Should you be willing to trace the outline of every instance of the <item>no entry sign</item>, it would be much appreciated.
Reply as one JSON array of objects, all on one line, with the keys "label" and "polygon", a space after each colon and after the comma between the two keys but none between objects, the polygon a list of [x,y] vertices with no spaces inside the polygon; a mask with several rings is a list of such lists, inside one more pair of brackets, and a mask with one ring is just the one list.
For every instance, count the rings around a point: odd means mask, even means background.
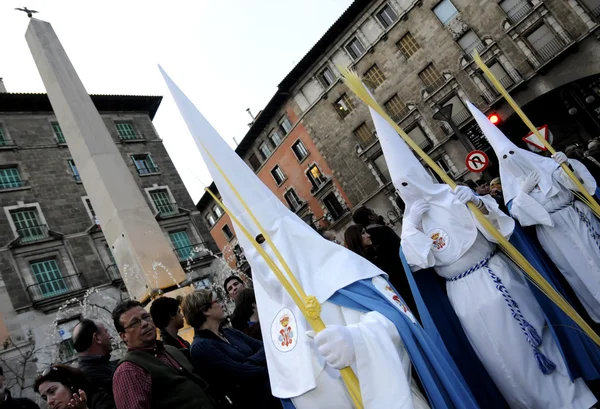
[{"label": "no entry sign", "polygon": [[472,172],[479,173],[484,171],[488,167],[489,163],[489,159],[485,152],[478,150],[476,150],[469,153],[466,158],[466,165],[468,169]]}]

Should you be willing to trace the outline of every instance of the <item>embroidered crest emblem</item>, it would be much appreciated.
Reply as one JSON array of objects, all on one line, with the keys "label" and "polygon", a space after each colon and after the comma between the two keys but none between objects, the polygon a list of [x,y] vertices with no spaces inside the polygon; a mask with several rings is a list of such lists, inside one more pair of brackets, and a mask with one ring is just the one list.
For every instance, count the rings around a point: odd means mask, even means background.
[{"label": "embroidered crest emblem", "polygon": [[296,334],[297,326],[295,317],[292,311],[287,308],[283,308],[275,317],[271,326],[271,337],[274,344],[277,349],[282,352],[287,352],[291,350],[295,347],[297,341],[296,338]]},{"label": "embroidered crest emblem", "polygon": [[448,234],[444,231],[440,229],[435,229],[427,233],[432,240],[432,250],[435,252],[440,252],[444,250],[448,247],[449,243],[448,238]]},{"label": "embroidered crest emblem", "polygon": [[417,322],[413,314],[408,307],[401,298],[387,282],[387,281],[380,277],[375,277],[371,280],[376,289],[380,292],[389,300],[405,315],[414,323]]}]

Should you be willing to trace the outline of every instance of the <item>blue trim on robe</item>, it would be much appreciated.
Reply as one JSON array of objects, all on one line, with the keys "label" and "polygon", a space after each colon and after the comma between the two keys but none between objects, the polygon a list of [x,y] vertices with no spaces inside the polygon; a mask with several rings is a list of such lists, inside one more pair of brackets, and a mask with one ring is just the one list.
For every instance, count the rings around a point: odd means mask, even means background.
[{"label": "blue trim on robe", "polygon": [[[337,291],[328,301],[340,306],[367,313],[371,311],[376,311],[382,314],[395,325],[409,354],[412,363],[425,389],[427,397],[432,408],[439,409],[474,409],[479,407],[447,351],[443,347],[439,348],[436,340],[431,339],[420,325],[414,323],[375,288],[370,280],[360,280]],[[490,408],[486,404],[484,408]]]}]

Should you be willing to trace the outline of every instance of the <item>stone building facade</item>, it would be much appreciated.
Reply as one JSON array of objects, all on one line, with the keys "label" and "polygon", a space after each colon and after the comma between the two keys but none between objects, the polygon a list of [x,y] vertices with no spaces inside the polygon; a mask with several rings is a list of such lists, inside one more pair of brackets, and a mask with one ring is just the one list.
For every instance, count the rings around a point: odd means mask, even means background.
[{"label": "stone building facade", "polygon": [[[120,274],[128,274],[118,270],[82,183],[46,94],[0,93],[0,229],[0,338],[5,344],[4,350],[0,349],[0,364],[6,366],[18,358],[20,349],[34,348],[39,353],[35,362],[27,367],[31,371],[40,370],[51,362],[68,360],[74,357],[69,332],[84,314],[100,311],[105,317],[117,301],[127,297]],[[210,252],[217,249],[151,121],[161,101],[161,97],[123,96],[91,96],[124,160],[188,275],[190,280],[206,286],[211,275],[213,258]],[[107,328],[113,328],[108,317]]]}]

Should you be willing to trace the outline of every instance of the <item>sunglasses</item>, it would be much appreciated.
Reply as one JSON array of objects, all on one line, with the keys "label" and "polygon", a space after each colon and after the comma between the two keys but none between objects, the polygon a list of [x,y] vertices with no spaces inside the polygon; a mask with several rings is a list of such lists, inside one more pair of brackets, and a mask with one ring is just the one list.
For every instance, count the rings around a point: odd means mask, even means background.
[{"label": "sunglasses", "polygon": [[54,371],[58,371],[58,368],[51,366],[42,372],[41,376],[47,376],[50,372]]}]

